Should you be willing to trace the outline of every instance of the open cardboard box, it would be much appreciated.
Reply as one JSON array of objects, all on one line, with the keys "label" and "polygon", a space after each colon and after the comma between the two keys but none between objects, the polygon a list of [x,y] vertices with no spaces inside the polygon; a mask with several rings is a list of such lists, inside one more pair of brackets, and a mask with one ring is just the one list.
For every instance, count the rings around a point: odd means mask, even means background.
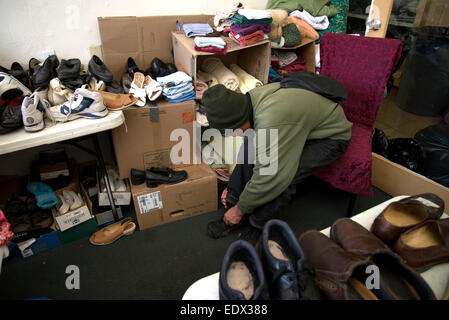
[{"label": "open cardboard box", "polygon": [[73,209],[62,215],[58,215],[57,209],[54,206],[52,209],[53,216],[55,220],[56,224],[58,230],[63,231],[67,230],[84,222],[88,220],[93,218],[93,217],[87,205],[87,200],[85,196],[81,191],[78,184],[72,184],[67,187],[63,189],[56,190],[54,194],[63,196],[63,190],[70,190],[81,196],[83,203],[81,207]]},{"label": "open cardboard box", "polygon": [[[130,205],[131,201],[131,190],[130,185],[127,179],[122,179],[126,186],[126,191],[112,191],[112,195],[117,206],[124,205]],[[98,202],[99,206],[110,206],[111,204],[108,194],[105,190],[105,185],[103,177],[101,177],[100,171],[97,167],[97,175],[98,197]],[[118,168],[114,166],[107,166],[107,170],[113,169],[118,172]],[[112,183],[110,180],[110,184]]]},{"label": "open cardboard box", "polygon": [[138,223],[140,230],[192,217],[200,214],[212,212],[217,210],[218,203],[217,192],[217,178],[215,172],[206,164],[181,167],[177,169],[187,171],[188,177],[185,181],[174,185],[162,184],[155,188],[147,188],[145,184],[136,186],[132,185],[132,194]]}]

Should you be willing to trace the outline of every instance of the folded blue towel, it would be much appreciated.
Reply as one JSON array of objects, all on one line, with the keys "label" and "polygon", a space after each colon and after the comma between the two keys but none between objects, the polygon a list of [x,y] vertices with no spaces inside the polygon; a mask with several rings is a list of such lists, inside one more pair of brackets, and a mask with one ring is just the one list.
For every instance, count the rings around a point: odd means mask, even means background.
[{"label": "folded blue towel", "polygon": [[194,90],[187,92],[178,98],[174,99],[171,99],[165,96],[164,97],[165,100],[170,103],[178,103],[184,101],[190,100],[194,100],[196,99],[196,95]]},{"label": "folded blue towel", "polygon": [[214,32],[212,28],[209,24],[205,24],[194,23],[190,24],[184,24],[183,26],[183,30],[185,34],[187,37],[202,36],[209,34]]}]

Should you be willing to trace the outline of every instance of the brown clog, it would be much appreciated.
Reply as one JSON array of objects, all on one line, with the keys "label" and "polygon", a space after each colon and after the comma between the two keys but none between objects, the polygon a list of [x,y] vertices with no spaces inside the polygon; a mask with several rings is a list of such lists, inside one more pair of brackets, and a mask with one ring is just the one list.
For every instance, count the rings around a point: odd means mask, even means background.
[{"label": "brown clog", "polygon": [[119,221],[103,228],[92,235],[89,239],[90,243],[94,245],[106,245],[110,244],[114,242],[123,236],[127,236],[132,234],[135,230],[136,226],[134,222],[133,223],[131,218],[126,218],[121,221]]},{"label": "brown clog", "polygon": [[406,264],[403,259],[392,251],[381,240],[358,223],[348,218],[343,218],[336,221],[332,226],[330,232],[330,237],[346,251],[358,255],[369,258],[378,268],[380,277],[382,278],[386,291],[394,298],[400,300],[435,300],[436,298],[433,291],[420,274]]},{"label": "brown clog", "polygon": [[439,263],[449,262],[449,218],[438,220],[428,220],[403,233],[396,242],[393,247],[393,250],[401,256],[406,262],[410,266],[422,272]]},{"label": "brown clog", "polygon": [[443,199],[432,193],[426,193],[409,197],[390,203],[375,219],[371,227],[371,231],[388,245],[392,245],[399,237],[403,232],[429,219],[439,219],[443,212],[445,205]]}]

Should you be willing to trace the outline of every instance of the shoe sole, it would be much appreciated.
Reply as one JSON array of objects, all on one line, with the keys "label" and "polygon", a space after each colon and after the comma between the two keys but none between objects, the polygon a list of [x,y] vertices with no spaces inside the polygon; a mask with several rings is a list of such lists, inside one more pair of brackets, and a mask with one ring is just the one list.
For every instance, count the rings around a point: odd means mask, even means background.
[{"label": "shoe sole", "polygon": [[106,107],[105,110],[101,112],[86,113],[80,114],[71,114],[68,116],[54,116],[56,115],[52,114],[53,121],[54,120],[58,122],[64,122],[74,120],[79,118],[94,119],[98,119],[103,118],[108,114],[108,110]]},{"label": "shoe sole", "polygon": [[43,130],[45,127],[44,121],[42,121],[37,124],[29,126],[25,125],[24,126],[25,131],[28,132],[37,132]]}]

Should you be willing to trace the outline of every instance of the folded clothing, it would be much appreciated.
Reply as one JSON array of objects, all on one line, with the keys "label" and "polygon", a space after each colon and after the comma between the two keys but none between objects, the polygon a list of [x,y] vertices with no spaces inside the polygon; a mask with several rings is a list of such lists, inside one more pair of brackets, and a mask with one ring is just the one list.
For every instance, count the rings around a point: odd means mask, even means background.
[{"label": "folded clothing", "polygon": [[307,69],[305,65],[305,60],[302,56],[298,56],[298,58],[289,64],[281,68],[279,65],[279,61],[272,61],[271,64],[272,68],[280,75],[285,75],[289,73],[296,72],[303,72],[307,71]]},{"label": "folded clothing", "polygon": [[301,10],[295,10],[288,15],[291,16],[299,18],[303,20],[313,27],[316,30],[324,30],[328,28],[329,24],[329,19],[326,15],[321,16],[317,16],[317,17],[313,16],[305,10],[299,11]]},{"label": "folded clothing", "polygon": [[301,34],[297,25],[293,23],[290,23],[282,27],[282,37],[284,37],[285,41],[285,42],[284,46],[288,48],[289,47],[293,47],[298,45],[302,42],[302,38]]},{"label": "folded clothing", "polygon": [[230,70],[237,75],[237,76],[239,80],[239,88],[242,93],[245,94],[249,91],[259,86],[262,86],[263,84],[262,82],[253,76],[248,73],[236,64],[231,64],[230,66]]},{"label": "folded clothing", "polygon": [[207,52],[216,54],[225,55],[227,52],[227,43],[223,49],[213,46],[199,47],[195,45],[195,50],[201,52]]},{"label": "folded clothing", "polygon": [[171,74],[163,77],[157,77],[156,81],[164,87],[173,87],[183,83],[190,82],[192,82],[192,78],[184,72],[180,71]]},{"label": "folded clothing", "polygon": [[292,51],[288,51],[272,50],[271,61],[277,61],[278,63],[280,68],[282,68],[286,66],[295,61],[298,57],[296,53]]},{"label": "folded clothing", "polygon": [[202,71],[206,72],[211,74],[217,79],[218,83],[223,84],[227,88],[234,91],[238,89],[239,85],[239,81],[237,76],[233,72],[227,68],[219,58],[213,57],[208,57],[202,62],[201,67]]},{"label": "folded clothing", "polygon": [[208,87],[211,87],[220,83],[218,81],[212,74],[198,70],[197,73],[196,79],[200,81],[205,83]]},{"label": "folded clothing", "polygon": [[237,12],[234,16],[229,19],[232,23],[237,24],[249,24],[256,23],[271,24],[273,20],[272,18],[254,19],[248,19],[244,16],[238,13]]},{"label": "folded clothing", "polygon": [[227,44],[226,43],[221,37],[198,37],[198,36],[194,38],[194,42],[197,47],[210,47],[210,46],[222,49],[224,49]]},{"label": "folded clothing", "polygon": [[218,11],[214,17],[214,24],[218,31],[220,31],[217,27],[222,27],[224,22],[230,18],[236,13],[239,11],[237,10],[244,8],[243,4],[239,2],[235,4],[231,7],[224,11],[219,12]]},{"label": "folded clothing", "polygon": [[162,94],[165,100],[169,102],[179,102],[188,100],[192,100],[191,98],[192,92],[195,96],[194,88],[192,82],[192,78],[188,75],[181,71],[179,71],[164,77],[158,77],[157,82],[161,84],[162,88]]},{"label": "folded clothing", "polygon": [[165,96],[164,97],[165,100],[170,103],[178,103],[184,101],[190,100],[194,100],[196,99],[196,95],[194,90],[193,89],[186,93],[185,93],[179,97],[174,99],[169,98]]},{"label": "folded clothing", "polygon": [[296,24],[299,28],[300,33],[303,38],[308,38],[313,40],[317,40],[319,39],[319,35],[317,31],[310,25],[305,21],[299,18],[291,16],[289,16],[285,21],[283,26],[292,23]]},{"label": "folded clothing", "polygon": [[243,24],[237,25],[239,24],[234,24],[230,26],[231,31],[242,36],[248,35],[253,33],[259,30],[263,31],[265,33],[270,33],[271,31],[271,24],[265,24],[257,23],[255,24]]},{"label": "folded clothing", "polygon": [[183,24],[182,28],[184,32],[187,37],[191,37],[209,34],[214,32],[211,26],[208,24],[193,23],[191,24]]},{"label": "folded clothing", "polygon": [[255,9],[239,9],[238,12],[238,14],[245,16],[246,18],[251,20],[260,19],[272,18],[271,12],[265,10]]},{"label": "folded clothing", "polygon": [[253,42],[264,39],[264,32],[260,30],[248,35],[242,36],[231,31],[229,34],[229,37],[241,46],[245,46]]}]

